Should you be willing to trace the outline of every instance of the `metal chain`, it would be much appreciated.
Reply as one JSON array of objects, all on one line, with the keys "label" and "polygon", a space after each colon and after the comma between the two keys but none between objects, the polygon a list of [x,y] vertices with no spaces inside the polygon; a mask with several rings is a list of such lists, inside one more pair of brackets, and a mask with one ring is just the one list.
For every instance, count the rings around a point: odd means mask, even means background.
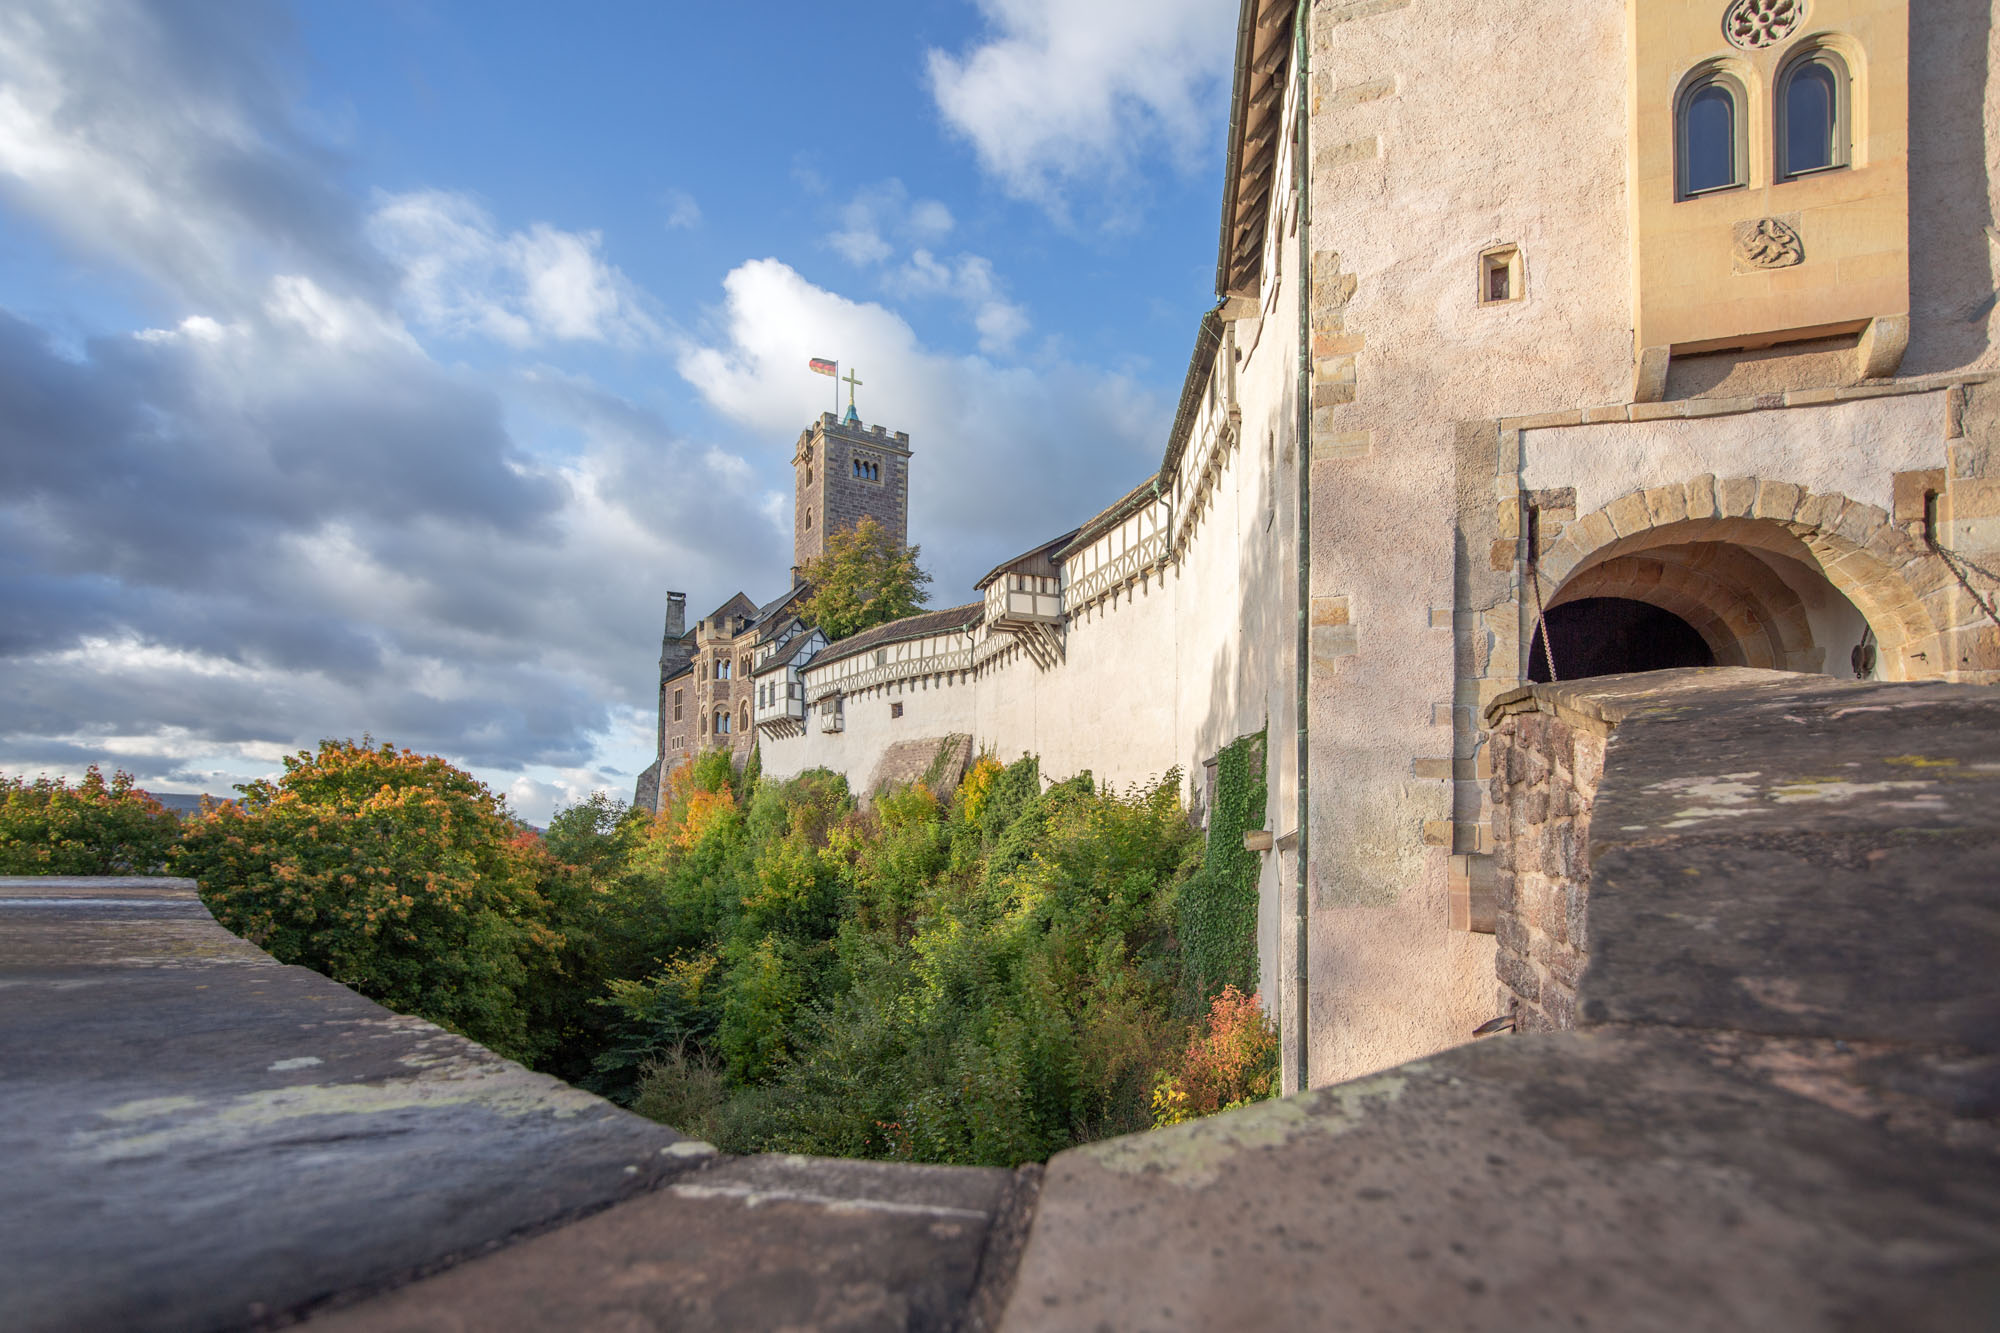
[{"label": "metal chain", "polygon": [[[1551,683],[1557,683],[1560,679],[1553,656],[1551,640],[1546,620],[1540,584],[1538,562],[1530,559],[1528,570],[1535,594],[1538,630]],[[1532,670],[1532,652],[1531,648],[1529,666]]]},{"label": "metal chain", "polygon": [[1959,566],[1963,558],[1939,542],[1934,535],[1927,533],[1926,540],[1932,551],[1941,557],[1955,578],[1974,602],[1996,625],[2000,627],[2000,613],[1991,602],[1978,591]]}]

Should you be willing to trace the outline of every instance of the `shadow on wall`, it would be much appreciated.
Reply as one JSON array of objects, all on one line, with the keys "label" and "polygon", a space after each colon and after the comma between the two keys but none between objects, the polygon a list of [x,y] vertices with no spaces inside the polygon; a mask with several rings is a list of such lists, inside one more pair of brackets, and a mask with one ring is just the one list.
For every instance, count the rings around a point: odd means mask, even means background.
[{"label": "shadow on wall", "polygon": [[1982,191],[1964,189],[1965,182],[1988,181],[1988,118],[1960,111],[1983,104],[1993,23],[1991,0],[1931,0],[1912,9],[1910,29],[1910,104],[1909,189],[1911,202],[1911,342],[1900,371],[1904,376],[1934,373],[1974,364],[1989,351],[1992,314],[1996,304],[1994,276],[1996,246],[1987,232],[1994,222],[1990,201]]}]

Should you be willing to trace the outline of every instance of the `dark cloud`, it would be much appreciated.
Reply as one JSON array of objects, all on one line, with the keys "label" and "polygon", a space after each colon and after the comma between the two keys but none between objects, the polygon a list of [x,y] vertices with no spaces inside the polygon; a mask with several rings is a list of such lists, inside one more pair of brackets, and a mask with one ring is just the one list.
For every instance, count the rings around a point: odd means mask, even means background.
[{"label": "dark cloud", "polygon": [[185,300],[212,310],[254,304],[270,271],[302,272],[324,286],[388,297],[396,280],[395,268],[361,239],[360,208],[339,180],[346,164],[338,152],[298,126],[295,46],[289,16],[280,7],[128,0],[86,5],[16,0],[0,16],[0,33],[14,59],[0,76],[34,119],[33,170],[0,173],[0,190],[14,207],[127,264]]},{"label": "dark cloud", "polygon": [[[47,6],[0,15],[0,84],[36,116],[27,132],[52,168],[27,171],[0,148],[0,200],[41,222],[57,242],[145,279],[193,316],[174,328],[70,339],[0,308],[0,770],[76,770],[95,760],[157,782],[217,788],[218,763],[237,773],[271,770],[279,754],[363,732],[495,770],[589,767],[607,735],[649,707],[665,568],[698,586],[722,586],[745,533],[777,550],[780,535],[747,468],[680,438],[665,420],[576,376],[545,368],[493,380],[431,359],[397,313],[399,267],[368,242],[366,221],[339,179],[345,164],[294,126],[283,24],[268,9],[116,3],[86,10]],[[515,413],[558,424],[577,452],[543,456],[519,442]]]}]

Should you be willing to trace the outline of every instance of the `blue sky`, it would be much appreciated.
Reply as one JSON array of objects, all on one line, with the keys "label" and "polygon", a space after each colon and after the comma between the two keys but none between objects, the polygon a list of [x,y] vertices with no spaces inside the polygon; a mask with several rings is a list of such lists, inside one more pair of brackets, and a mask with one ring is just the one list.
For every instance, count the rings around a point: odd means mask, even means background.
[{"label": "blue sky", "polygon": [[1210,301],[1232,7],[1214,0],[993,0],[865,7],[333,3],[35,2],[0,13],[0,674],[0,773],[76,772],[96,760],[163,790],[225,790],[323,737],[370,734],[465,762],[534,820],[597,786],[625,794],[651,752],[650,688],[664,591],[685,589],[698,615],[736,590],[769,596],[789,565],[789,453],[799,431],[832,397],[803,361],[825,355],[859,371],[861,415],[913,435],[912,529],[943,605],[966,599],[980,570],[1083,519],[1156,466],[1198,316]]}]

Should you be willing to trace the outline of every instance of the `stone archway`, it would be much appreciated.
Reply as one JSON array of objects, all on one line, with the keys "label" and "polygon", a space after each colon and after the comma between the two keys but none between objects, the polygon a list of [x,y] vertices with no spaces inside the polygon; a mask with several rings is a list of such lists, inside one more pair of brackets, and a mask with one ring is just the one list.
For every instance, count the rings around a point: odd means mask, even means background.
[{"label": "stone archway", "polygon": [[1882,675],[1892,680],[1936,677],[1948,668],[1938,625],[1949,624],[1949,570],[1918,541],[1893,523],[1887,511],[1832,493],[1810,493],[1797,485],[1768,479],[1701,476],[1684,483],[1634,491],[1563,527],[1537,561],[1544,595],[1553,604],[1582,597],[1626,597],[1660,606],[1694,625],[1722,663],[1810,671],[1825,669],[1826,645],[1816,644],[1799,594],[1773,571],[1773,556],[1818,574],[1864,617],[1879,649]]},{"label": "stone archway", "polygon": [[1825,663],[1825,647],[1814,642],[1806,607],[1798,593],[1761,560],[1741,548],[1716,541],[1697,541],[1656,547],[1589,563],[1572,574],[1548,602],[1550,609],[1588,598],[1621,598],[1645,602],[1672,613],[1688,623],[1707,644],[1717,664],[1809,672],[1820,671]]}]

